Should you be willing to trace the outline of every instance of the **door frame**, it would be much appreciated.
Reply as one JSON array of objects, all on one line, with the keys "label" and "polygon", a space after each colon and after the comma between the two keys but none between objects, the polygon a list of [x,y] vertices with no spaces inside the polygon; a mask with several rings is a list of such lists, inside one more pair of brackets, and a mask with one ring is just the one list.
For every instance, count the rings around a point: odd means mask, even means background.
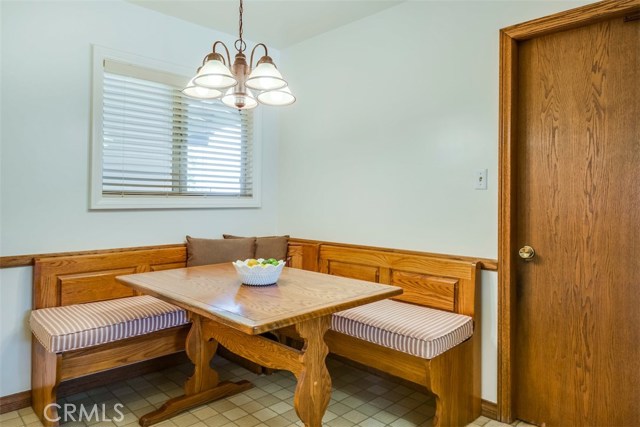
[{"label": "door frame", "polygon": [[515,265],[518,247],[515,241],[516,218],[515,216],[517,183],[514,175],[519,144],[517,137],[517,102],[518,48],[521,41],[617,17],[631,13],[640,12],[640,0],[607,0],[599,2],[501,29],[500,34],[499,151],[499,184],[498,255],[499,259],[498,274],[498,379],[497,412],[498,420],[509,423],[514,422],[513,405],[513,371],[515,332]]}]

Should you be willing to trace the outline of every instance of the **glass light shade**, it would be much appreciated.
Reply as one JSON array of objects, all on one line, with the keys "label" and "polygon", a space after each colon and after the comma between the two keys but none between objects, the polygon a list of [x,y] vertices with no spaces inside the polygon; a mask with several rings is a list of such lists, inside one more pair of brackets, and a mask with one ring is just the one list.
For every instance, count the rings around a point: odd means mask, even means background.
[{"label": "glass light shade", "polygon": [[194,78],[193,83],[197,86],[204,87],[210,89],[218,89],[220,90],[235,86],[237,84],[237,80],[233,76],[228,67],[218,60],[208,60],[205,64]]},{"label": "glass light shade", "polygon": [[181,92],[188,97],[198,99],[213,99],[221,97],[224,93],[220,90],[216,89],[211,89],[195,85],[194,82],[194,78],[192,78],[186,86]]},{"label": "glass light shade", "polygon": [[258,95],[258,101],[264,104],[274,106],[285,106],[293,104],[296,100],[295,96],[291,92],[288,86],[280,89],[264,92]]},{"label": "glass light shade", "polygon": [[277,69],[274,64],[270,63],[264,62],[257,65],[253,71],[250,74],[246,81],[246,86],[252,89],[264,91],[279,89],[287,86],[287,82],[283,79],[281,74]]},{"label": "glass light shade", "polygon": [[237,109],[243,110],[247,109],[251,109],[257,107],[258,103],[253,95],[249,89],[247,89],[243,92],[236,88],[232,88],[227,91],[225,95],[221,100],[226,106]]}]

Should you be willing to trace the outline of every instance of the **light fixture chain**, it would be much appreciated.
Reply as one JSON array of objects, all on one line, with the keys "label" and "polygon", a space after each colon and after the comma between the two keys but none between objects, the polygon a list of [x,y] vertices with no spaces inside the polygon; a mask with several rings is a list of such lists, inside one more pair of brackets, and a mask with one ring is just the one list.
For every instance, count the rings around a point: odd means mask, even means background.
[{"label": "light fixture chain", "polygon": [[243,53],[245,44],[243,40],[243,0],[240,0],[239,13],[239,36],[240,44],[239,42],[240,47],[238,50]]}]

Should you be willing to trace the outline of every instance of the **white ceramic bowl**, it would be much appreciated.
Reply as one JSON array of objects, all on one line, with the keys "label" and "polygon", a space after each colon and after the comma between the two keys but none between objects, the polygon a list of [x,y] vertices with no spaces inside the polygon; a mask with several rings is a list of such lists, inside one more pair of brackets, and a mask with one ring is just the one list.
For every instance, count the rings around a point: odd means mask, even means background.
[{"label": "white ceramic bowl", "polygon": [[[243,261],[239,260],[232,263],[235,268],[237,273],[243,284],[253,286],[264,286],[276,284],[277,281],[283,269],[285,262],[281,260],[279,261],[277,267],[271,264],[265,265],[267,266],[258,265],[250,267],[246,264],[248,260]],[[262,258],[257,260],[261,262]]]}]

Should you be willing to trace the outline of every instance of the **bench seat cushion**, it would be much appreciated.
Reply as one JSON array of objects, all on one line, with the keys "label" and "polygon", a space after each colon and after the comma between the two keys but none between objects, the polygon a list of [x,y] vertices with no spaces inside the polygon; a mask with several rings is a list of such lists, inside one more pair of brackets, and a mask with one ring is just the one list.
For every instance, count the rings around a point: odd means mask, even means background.
[{"label": "bench seat cushion", "polygon": [[431,359],[471,337],[473,330],[473,319],[468,316],[391,300],[383,300],[335,313],[332,318],[332,329],[338,332],[371,342],[382,346],[427,359]]},{"label": "bench seat cushion", "polygon": [[31,330],[38,340],[48,351],[58,353],[107,343],[185,324],[188,320],[185,310],[150,296],[135,296],[112,300],[40,309],[32,311],[30,318]]}]

